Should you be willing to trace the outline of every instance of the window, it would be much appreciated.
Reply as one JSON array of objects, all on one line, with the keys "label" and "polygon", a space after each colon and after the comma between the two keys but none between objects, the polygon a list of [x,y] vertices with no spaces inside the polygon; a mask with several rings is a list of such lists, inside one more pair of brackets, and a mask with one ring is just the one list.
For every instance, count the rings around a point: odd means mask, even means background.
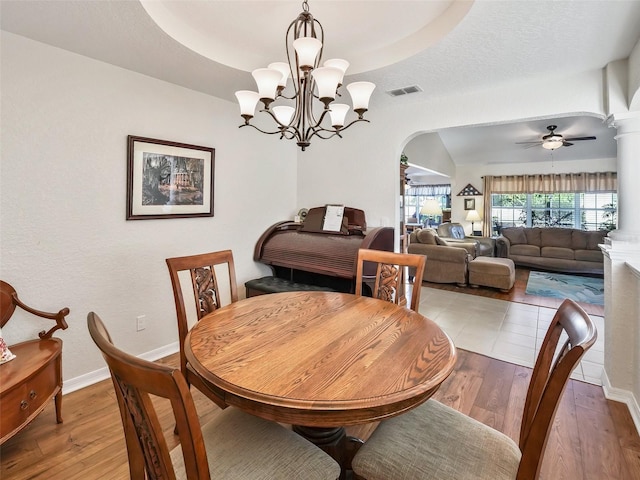
[{"label": "window", "polygon": [[499,234],[502,228],[513,226],[540,227],[554,227],[575,228],[585,230],[602,230],[609,231],[616,228],[617,218],[617,194],[612,192],[599,192],[595,193],[560,193],[546,194],[542,193],[528,194],[491,194],[491,201],[493,228],[493,234]]},{"label": "window", "polygon": [[405,195],[404,199],[405,223],[419,223],[426,226],[428,220],[430,225],[438,225],[443,222],[442,215],[431,216],[431,218],[428,216],[420,213],[421,208],[427,199],[436,199],[441,208],[444,209],[450,208],[450,195],[415,195],[410,193]]}]

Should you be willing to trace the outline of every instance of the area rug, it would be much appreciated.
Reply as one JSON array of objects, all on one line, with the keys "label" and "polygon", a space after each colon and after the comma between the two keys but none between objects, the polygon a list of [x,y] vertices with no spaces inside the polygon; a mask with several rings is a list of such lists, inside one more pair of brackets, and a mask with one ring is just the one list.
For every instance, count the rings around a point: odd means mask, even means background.
[{"label": "area rug", "polygon": [[529,275],[525,294],[532,295],[555,298],[569,298],[575,301],[597,305],[604,305],[604,282],[602,278],[586,277],[571,275],[545,272],[531,271]]}]

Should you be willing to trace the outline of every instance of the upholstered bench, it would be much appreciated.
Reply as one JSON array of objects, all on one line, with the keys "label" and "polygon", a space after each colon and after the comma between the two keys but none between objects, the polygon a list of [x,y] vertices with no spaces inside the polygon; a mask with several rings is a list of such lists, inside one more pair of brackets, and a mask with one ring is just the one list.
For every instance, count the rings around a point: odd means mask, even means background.
[{"label": "upholstered bench", "polygon": [[249,280],[245,284],[247,298],[254,296],[271,293],[298,291],[335,291],[334,289],[327,287],[300,283],[272,276],[268,276],[260,278]]},{"label": "upholstered bench", "polygon": [[482,286],[498,288],[503,292],[507,292],[513,287],[515,280],[515,267],[514,263],[511,259],[491,257],[477,257],[468,263],[468,281],[471,287],[475,287]]}]

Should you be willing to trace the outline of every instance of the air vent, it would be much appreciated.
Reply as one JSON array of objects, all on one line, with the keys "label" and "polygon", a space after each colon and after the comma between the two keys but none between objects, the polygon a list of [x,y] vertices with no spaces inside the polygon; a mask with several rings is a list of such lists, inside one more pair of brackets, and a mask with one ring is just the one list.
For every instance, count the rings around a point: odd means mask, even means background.
[{"label": "air vent", "polygon": [[405,87],[388,91],[386,93],[393,97],[410,94],[424,91],[422,89],[422,88],[417,85],[413,85]]}]

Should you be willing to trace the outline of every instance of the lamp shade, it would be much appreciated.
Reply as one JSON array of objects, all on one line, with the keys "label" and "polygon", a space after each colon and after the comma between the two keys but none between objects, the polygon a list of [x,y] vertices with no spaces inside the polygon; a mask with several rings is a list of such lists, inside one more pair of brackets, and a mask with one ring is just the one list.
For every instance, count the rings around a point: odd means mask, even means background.
[{"label": "lamp shade", "polygon": [[442,209],[439,203],[436,199],[426,199],[422,207],[421,208],[420,213],[424,215],[442,215]]},{"label": "lamp shade", "polygon": [[477,210],[469,210],[466,217],[466,221],[473,222],[477,222],[481,221],[481,218]]}]

